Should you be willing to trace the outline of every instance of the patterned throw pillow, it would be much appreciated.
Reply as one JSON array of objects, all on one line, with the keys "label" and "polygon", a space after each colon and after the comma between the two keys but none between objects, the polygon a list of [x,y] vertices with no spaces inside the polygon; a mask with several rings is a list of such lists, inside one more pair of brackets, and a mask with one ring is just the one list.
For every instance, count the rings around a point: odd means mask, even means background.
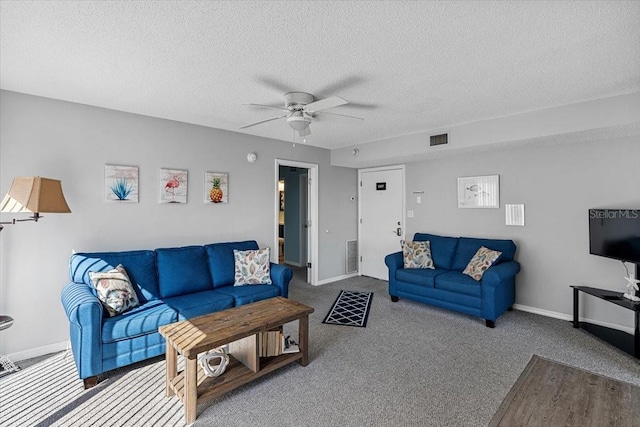
[{"label": "patterned throw pillow", "polygon": [[432,259],[429,241],[402,241],[403,262],[404,268],[409,268],[434,269],[435,267]]},{"label": "patterned throw pillow", "polygon": [[485,271],[498,259],[502,252],[492,250],[482,246],[478,250],[467,265],[463,273],[471,277],[476,281],[480,281]]},{"label": "patterned throw pillow", "polygon": [[234,286],[265,284],[272,284],[270,276],[270,247],[265,249],[253,250],[248,250],[244,251],[234,250],[235,269]]},{"label": "patterned throw pillow", "polygon": [[89,272],[89,276],[97,292],[98,297],[108,312],[111,318],[139,305],[139,301],[136,293],[125,270],[122,265],[118,265],[115,269],[105,272]]}]

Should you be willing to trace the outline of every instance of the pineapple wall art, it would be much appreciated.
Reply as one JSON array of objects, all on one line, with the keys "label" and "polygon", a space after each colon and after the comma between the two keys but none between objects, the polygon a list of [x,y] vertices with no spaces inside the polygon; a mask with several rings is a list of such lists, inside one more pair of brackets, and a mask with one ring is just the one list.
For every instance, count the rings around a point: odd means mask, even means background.
[{"label": "pineapple wall art", "polygon": [[205,172],[204,177],[204,186],[205,190],[204,198],[204,202],[208,204],[217,204],[221,203],[225,204],[228,203],[228,173]]},{"label": "pineapple wall art", "polygon": [[159,178],[160,196],[160,203],[179,204],[187,204],[188,174],[188,170],[164,169],[164,168],[160,170]]},{"label": "pineapple wall art", "polygon": [[105,189],[104,187],[105,201],[108,203],[138,203],[138,175],[139,177],[138,167],[113,165],[105,165]]}]

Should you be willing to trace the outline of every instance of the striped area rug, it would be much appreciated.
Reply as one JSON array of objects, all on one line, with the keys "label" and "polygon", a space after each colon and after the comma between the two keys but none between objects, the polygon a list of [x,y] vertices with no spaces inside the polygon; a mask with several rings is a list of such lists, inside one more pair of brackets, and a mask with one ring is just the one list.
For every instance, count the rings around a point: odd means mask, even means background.
[{"label": "striped area rug", "polygon": [[163,358],[155,358],[120,371],[112,371],[109,377],[93,388],[84,391],[82,382],[79,378],[71,355],[64,353],[52,357],[4,378],[0,382],[0,426],[112,426],[143,426],[152,425],[173,426],[184,425],[184,411],[178,399],[165,397],[165,364]]}]

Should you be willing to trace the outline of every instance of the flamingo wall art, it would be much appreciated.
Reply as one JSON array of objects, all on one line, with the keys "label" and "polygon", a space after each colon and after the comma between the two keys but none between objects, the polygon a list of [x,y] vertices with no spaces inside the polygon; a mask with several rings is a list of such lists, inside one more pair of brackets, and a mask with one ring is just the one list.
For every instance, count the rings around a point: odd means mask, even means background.
[{"label": "flamingo wall art", "polygon": [[187,204],[187,199],[188,175],[188,170],[160,169],[160,203],[176,203]]},{"label": "flamingo wall art", "polygon": [[104,191],[105,197],[105,201],[109,203],[138,203],[138,167],[111,165],[105,165],[105,186]]}]

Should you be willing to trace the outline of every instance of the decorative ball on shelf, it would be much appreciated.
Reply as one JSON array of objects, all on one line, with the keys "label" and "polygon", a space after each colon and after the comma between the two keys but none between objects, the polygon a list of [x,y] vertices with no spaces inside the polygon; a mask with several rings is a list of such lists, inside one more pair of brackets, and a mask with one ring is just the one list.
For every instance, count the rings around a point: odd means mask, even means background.
[{"label": "decorative ball on shelf", "polygon": [[[199,361],[205,373],[209,377],[218,377],[224,373],[229,363],[229,356],[223,346],[206,352],[198,358]],[[211,364],[213,360],[214,364]]]}]

